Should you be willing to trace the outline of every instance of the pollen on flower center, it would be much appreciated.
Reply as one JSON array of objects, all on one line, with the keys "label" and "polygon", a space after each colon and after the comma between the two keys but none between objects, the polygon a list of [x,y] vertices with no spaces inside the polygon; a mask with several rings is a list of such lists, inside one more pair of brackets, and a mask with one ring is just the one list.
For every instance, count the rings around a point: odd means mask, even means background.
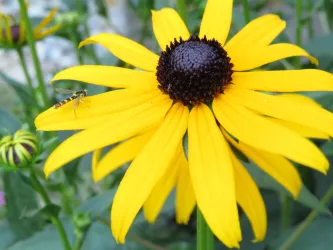
[{"label": "pollen on flower center", "polygon": [[187,40],[173,41],[161,54],[157,68],[157,79],[159,83],[159,87],[161,91],[169,95],[171,99],[178,101],[187,106],[191,106],[201,103],[210,103],[217,94],[222,93],[225,85],[231,82],[233,73],[232,69],[233,65],[230,61],[230,59],[220,43],[214,39],[210,40],[206,38],[201,39],[197,37],[192,37]]}]

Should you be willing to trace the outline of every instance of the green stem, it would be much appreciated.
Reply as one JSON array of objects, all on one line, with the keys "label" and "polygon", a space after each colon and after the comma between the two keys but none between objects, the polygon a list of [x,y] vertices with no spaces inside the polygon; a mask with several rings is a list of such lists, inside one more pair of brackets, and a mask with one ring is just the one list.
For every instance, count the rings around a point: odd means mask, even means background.
[{"label": "green stem", "polygon": [[187,24],[187,20],[186,7],[186,0],[177,0],[176,3],[176,7],[181,17],[185,24]]},{"label": "green stem", "polygon": [[[68,239],[62,223],[59,218],[55,216],[51,216],[50,218],[51,220],[55,225],[61,238],[63,245],[65,250],[71,250],[71,246]],[[38,191],[46,205],[50,205],[52,204],[50,198],[49,198],[47,193],[42,185],[39,181],[34,171],[32,169],[30,173],[31,180],[33,184]]]},{"label": "green stem", "polygon": [[68,34],[75,48],[74,47],[75,51],[76,54],[77,58],[77,59],[80,65],[83,65],[84,63],[83,57],[82,57],[81,53],[80,53],[78,48],[79,42],[77,38],[77,33],[75,28],[74,27],[70,27],[68,30]]},{"label": "green stem", "polygon": [[213,250],[214,248],[214,237],[202,214],[198,207],[197,210],[197,250]]},{"label": "green stem", "polygon": [[250,22],[250,11],[249,4],[248,0],[242,0],[243,9],[244,13],[244,17],[245,23],[246,24]]},{"label": "green stem", "polygon": [[24,57],[22,49],[22,47],[17,47],[16,51],[17,51],[22,68],[24,72],[25,76],[28,86],[29,90],[31,93],[31,95],[35,103],[38,107],[39,109],[38,99],[34,90],[34,89],[31,78],[29,74],[28,70]]},{"label": "green stem", "polygon": [[283,195],[282,198],[282,221],[281,228],[282,232],[286,231],[289,227],[291,224],[291,220],[290,222],[291,216],[292,201],[291,198],[286,195]]},{"label": "green stem", "polygon": [[[309,16],[308,25],[309,38],[312,39],[314,35],[313,25],[313,21],[312,14],[310,18]],[[312,2],[311,0],[307,0],[307,4],[308,14],[312,13],[311,12],[312,6]]]},{"label": "green stem", "polygon": [[36,72],[38,82],[38,86],[37,88],[38,92],[42,95],[43,105],[45,107],[50,106],[49,99],[47,95],[46,90],[44,83],[42,72],[39,60],[36,49],[35,43],[35,39],[33,30],[31,22],[28,16],[25,0],[19,0],[20,8],[24,22],[26,30],[27,39],[31,52],[34,65]]},{"label": "green stem", "polygon": [[[297,229],[293,231],[282,245],[278,250],[286,250],[290,248],[300,236],[308,227],[315,218],[317,217],[318,213],[316,210],[313,210],[306,218],[302,223]],[[326,205],[330,200],[333,196],[333,185],[332,185],[325,194],[323,198],[321,199],[321,203],[322,205]]]},{"label": "green stem", "polygon": [[[81,15],[85,15],[84,9],[83,7],[82,0],[76,0],[76,6],[77,10],[80,14]],[[89,49],[91,56],[95,63],[96,64],[100,64],[100,62],[95,52],[95,50],[93,46],[90,46],[90,49]],[[86,21],[86,19],[83,24],[84,30],[84,35],[86,38],[90,37],[90,33],[88,25]]]},{"label": "green stem", "polygon": [[[302,11],[302,0],[296,0],[296,45],[301,46],[302,44],[302,25],[301,21]],[[301,68],[301,58],[299,57],[297,57],[295,63],[296,68],[299,69]]]}]

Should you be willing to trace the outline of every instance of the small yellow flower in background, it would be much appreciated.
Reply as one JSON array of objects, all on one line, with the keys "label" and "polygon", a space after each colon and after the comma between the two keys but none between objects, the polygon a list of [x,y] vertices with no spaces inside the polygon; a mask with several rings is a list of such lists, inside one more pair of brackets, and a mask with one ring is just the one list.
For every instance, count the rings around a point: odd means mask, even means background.
[{"label": "small yellow flower in background", "polygon": [[[333,74],[318,70],[249,71],[272,62],[294,56],[305,56],[317,65],[317,60],[298,46],[285,43],[271,44],[287,24],[276,15],[268,14],[253,20],[226,43],[232,18],[232,0],[208,0],[198,36],[191,36],[179,15],[173,9],[167,8],[152,13],[153,29],[162,51],[159,56],[136,42],[115,34],[97,34],[82,42],[81,46],[98,43],[120,59],[141,70],[134,70],[111,66],[86,65],[69,68],[57,74],[52,82],[59,80],[75,80],[119,89],[101,94],[84,98],[89,104],[81,103],[75,114],[70,103],[58,109],[50,108],[35,119],[36,129],[49,131],[60,130],[83,130],[64,141],[50,156],[45,165],[45,172],[47,176],[70,161],[89,152],[95,151],[93,159],[93,178],[98,181],[125,163],[133,160],[120,184],[113,202],[111,213],[111,228],[117,242],[124,243],[126,235],[135,217],[142,207],[148,222],[154,222],[171,190],[176,186],[176,214],[178,223],[187,223],[196,203],[215,236],[229,247],[238,247],[242,238],[237,206],[237,202],[250,220],[256,241],[263,240],[266,233],[267,221],[264,202],[256,185],[250,175],[231,149],[231,145],[239,150],[275,179],[296,197],[302,185],[300,176],[290,160],[297,162],[324,173],[328,171],[329,163],[321,152],[308,138],[328,139],[333,136],[333,115],[308,98],[292,92],[311,91],[333,91]],[[100,159],[100,148],[119,142],[123,142]],[[188,131],[188,162],[183,152],[182,139]],[[285,94],[273,95],[260,92],[288,92]]]},{"label": "small yellow flower in background", "polygon": [[[17,23],[14,17],[0,13],[0,47],[4,47],[11,48],[15,47],[19,45],[21,46],[26,44],[27,42],[25,24],[21,17]],[[36,40],[39,40],[57,31],[60,27],[60,25],[56,25],[46,28],[53,19],[58,10],[59,9],[53,9],[34,29],[34,35]]]}]

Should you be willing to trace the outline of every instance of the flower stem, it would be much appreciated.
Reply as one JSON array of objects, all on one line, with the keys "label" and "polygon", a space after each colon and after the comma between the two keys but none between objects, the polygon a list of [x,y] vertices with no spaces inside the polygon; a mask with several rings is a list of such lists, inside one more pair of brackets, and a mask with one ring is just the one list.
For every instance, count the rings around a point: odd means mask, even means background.
[{"label": "flower stem", "polygon": [[[313,21],[312,14],[310,18],[309,16],[308,25],[309,38],[312,39],[314,34],[313,25]],[[311,13],[312,6],[312,2],[311,0],[307,0],[307,5],[308,13]]]},{"label": "flower stem", "polygon": [[49,99],[47,95],[45,86],[44,84],[43,77],[39,60],[36,49],[35,43],[35,39],[33,30],[31,22],[28,16],[25,0],[19,0],[20,8],[24,22],[24,23],[26,30],[27,39],[31,52],[34,65],[36,72],[38,83],[38,88],[37,88],[39,92],[42,96],[43,104],[44,107],[49,106]]},{"label": "flower stem", "polygon": [[281,197],[282,203],[282,213],[281,218],[282,216],[281,230],[282,232],[286,231],[289,227],[291,223],[290,222],[291,214],[292,202],[291,198],[286,195],[284,195]]},{"label": "flower stem", "polygon": [[22,49],[22,47],[17,47],[16,51],[17,51],[22,68],[24,72],[25,76],[28,86],[29,90],[31,93],[31,95],[36,105],[39,107],[38,100],[38,99],[34,90],[34,89],[31,78],[29,74],[28,70],[24,57]]},{"label": "flower stem", "polygon": [[[301,21],[302,11],[302,0],[296,0],[296,45],[301,46],[302,44],[302,40],[301,42],[302,36],[302,25]],[[299,69],[301,68],[301,58],[299,57],[297,57],[295,63],[296,68]]]},{"label": "flower stem", "polygon": [[176,7],[181,17],[185,24],[187,24],[186,6],[186,0],[177,0],[176,3]]},{"label": "flower stem", "polygon": [[[56,216],[50,216],[50,218],[53,223],[57,228],[58,232],[60,236],[65,250],[71,250],[71,246],[68,239],[62,223],[58,217]],[[33,184],[38,191],[46,205],[50,205],[52,204],[50,199],[47,194],[47,193],[42,185],[39,181],[34,171],[32,169],[30,173],[31,180]]]},{"label": "flower stem", "polygon": [[[292,232],[286,240],[278,250],[286,250],[290,248],[300,236],[308,227],[315,218],[317,217],[318,213],[316,210],[313,210],[306,218],[298,228]],[[333,185],[332,185],[325,194],[323,198],[321,199],[321,203],[322,205],[326,205],[333,196]]]},{"label": "flower stem", "polygon": [[[89,51],[90,51],[91,56],[95,63],[95,64],[99,65],[100,63],[100,62],[97,56],[95,51],[94,46],[91,46]],[[84,8],[81,0],[76,0],[76,5],[77,11],[81,14],[79,15],[84,15]],[[87,21],[86,19],[83,24],[84,32],[84,34],[85,38],[91,37],[90,36],[90,32]]]},{"label": "flower stem", "polygon": [[197,206],[197,250],[213,250],[214,248],[214,237],[202,214],[199,208]]},{"label": "flower stem", "polygon": [[245,24],[249,23],[250,21],[250,11],[249,4],[248,0],[242,0],[244,15]]}]

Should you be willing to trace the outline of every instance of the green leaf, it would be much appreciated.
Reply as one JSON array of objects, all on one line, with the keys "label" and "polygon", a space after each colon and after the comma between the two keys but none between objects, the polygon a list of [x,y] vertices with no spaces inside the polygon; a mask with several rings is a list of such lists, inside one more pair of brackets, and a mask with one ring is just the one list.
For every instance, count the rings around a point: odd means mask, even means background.
[{"label": "green leaf", "polygon": [[0,72],[0,79],[4,80],[7,83],[14,89],[21,100],[25,106],[33,105],[33,99],[29,90],[28,91],[28,87],[26,85],[11,78],[2,72]]},{"label": "green leaf", "polygon": [[[333,220],[330,218],[323,218],[315,220],[309,226],[290,247],[288,250],[318,250],[322,249],[325,250],[332,249],[333,241]],[[294,228],[287,231],[272,243],[270,249],[279,249],[282,245],[299,226],[295,226]]]},{"label": "green leaf", "polygon": [[0,230],[0,249],[4,249],[12,244],[16,241],[16,237],[10,228],[7,222],[5,222],[1,221]]},{"label": "green leaf", "polygon": [[[116,243],[109,227],[105,225],[98,222],[94,222],[88,231],[81,250],[104,250],[108,249],[123,250],[145,250],[150,248],[145,245],[141,245],[131,240],[131,235],[127,235],[126,240],[126,244],[118,244]],[[146,240],[140,241],[146,243]]]},{"label": "green leaf", "polygon": [[21,125],[19,120],[12,114],[6,110],[1,108],[0,109],[0,134],[13,133],[20,129]]},{"label": "green leaf", "polygon": [[26,182],[22,180],[21,176],[16,172],[7,172],[3,174],[4,178],[4,186],[6,198],[7,214],[7,219],[11,228],[16,236],[21,239],[26,238],[30,236],[35,232],[41,229],[41,219],[40,215],[35,212],[39,210],[39,205],[37,199],[36,194],[32,188]]},{"label": "green leaf", "polygon": [[113,200],[114,196],[116,192],[116,189],[111,189],[99,195],[95,196],[90,199],[85,203],[78,208],[78,211],[82,211],[87,212],[91,215],[92,218],[102,215],[105,211],[109,209]]},{"label": "green leaf", "polygon": [[[286,194],[292,197],[292,195],[274,179],[252,163],[247,164],[245,163],[246,166],[248,170],[259,187],[268,189],[276,191],[282,194]],[[331,214],[329,210],[323,205],[320,203],[319,199],[315,196],[303,185],[299,195],[297,199],[297,201],[303,205],[320,213],[329,215]]]},{"label": "green leaf", "polygon": [[49,204],[45,206],[40,210],[40,213],[48,217],[48,218],[51,217],[58,217],[60,210],[61,212],[61,207],[55,204]]},{"label": "green leaf", "polygon": [[332,43],[333,45],[333,33],[320,37],[317,37],[312,40],[309,42],[304,46],[306,51],[307,51],[315,56],[322,56],[320,55],[329,56],[333,56]]},{"label": "green leaf", "polygon": [[[5,250],[43,250],[47,249],[54,250],[63,250],[64,248],[63,246],[57,230],[55,226],[53,225],[48,225],[43,231],[39,232],[28,238],[19,242],[8,248]],[[63,223],[67,234],[69,239],[73,239],[73,229],[70,225],[69,223]]]},{"label": "green leaf", "polygon": [[331,141],[327,141],[321,148],[322,151],[325,155],[326,156],[328,157],[333,156],[333,140],[329,140]]}]

